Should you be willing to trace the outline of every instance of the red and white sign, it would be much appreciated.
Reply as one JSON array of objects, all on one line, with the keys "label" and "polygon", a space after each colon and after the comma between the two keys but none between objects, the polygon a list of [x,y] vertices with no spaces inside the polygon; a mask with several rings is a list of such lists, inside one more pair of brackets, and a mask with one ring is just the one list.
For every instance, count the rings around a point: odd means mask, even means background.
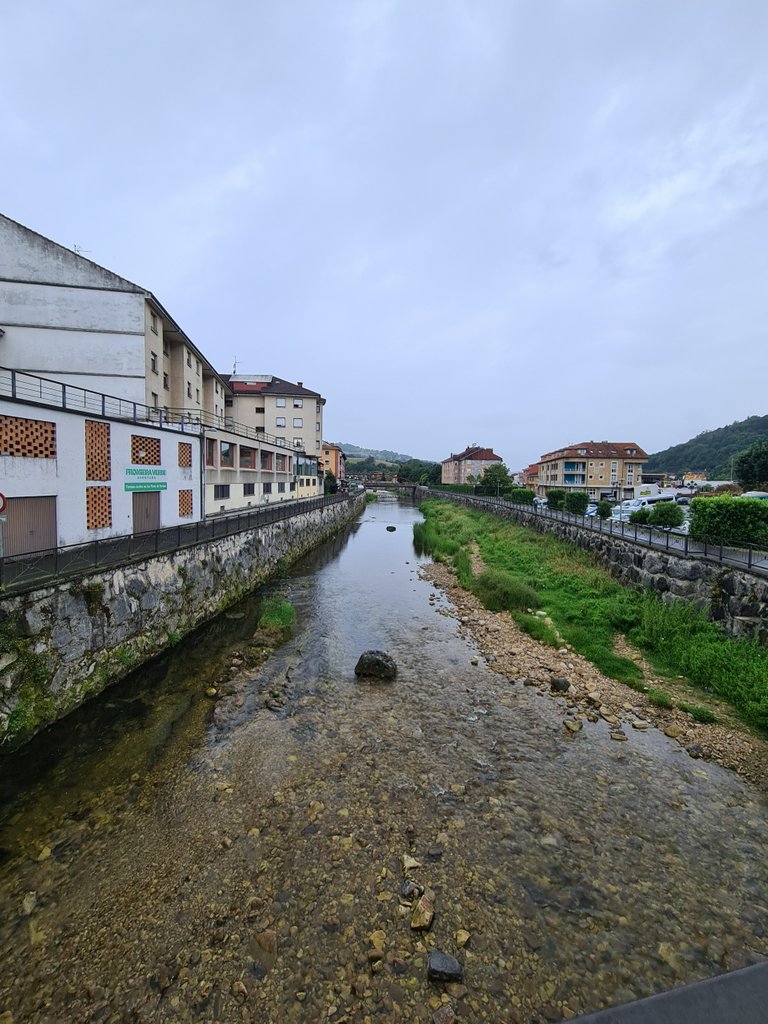
[{"label": "red and white sign", "polygon": [[2,514],[5,510],[7,502],[6,496],[0,492],[0,514]]}]

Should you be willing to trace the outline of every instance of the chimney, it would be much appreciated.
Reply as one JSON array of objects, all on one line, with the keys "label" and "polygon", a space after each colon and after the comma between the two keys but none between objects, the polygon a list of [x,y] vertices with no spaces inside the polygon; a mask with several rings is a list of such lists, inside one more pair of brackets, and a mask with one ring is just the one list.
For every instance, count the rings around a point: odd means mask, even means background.
[{"label": "chimney", "polygon": [[303,387],[303,382],[299,381],[298,380],[297,385],[299,388]]}]

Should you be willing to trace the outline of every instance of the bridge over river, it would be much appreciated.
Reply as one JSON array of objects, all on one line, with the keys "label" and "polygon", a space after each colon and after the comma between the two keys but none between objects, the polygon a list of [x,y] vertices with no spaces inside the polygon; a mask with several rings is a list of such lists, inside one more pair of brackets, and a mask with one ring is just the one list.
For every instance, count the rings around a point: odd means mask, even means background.
[{"label": "bridge over river", "polygon": [[[753,964],[768,953],[768,805],[758,790],[722,768],[692,758],[654,728],[614,743],[605,722],[588,722],[575,736],[563,729],[564,699],[518,679],[530,668],[545,672],[557,652],[541,647],[509,677],[494,671],[452,613],[444,594],[422,575],[427,563],[413,550],[411,528],[420,513],[407,502],[370,503],[361,519],[267,590],[293,602],[297,619],[290,639],[264,661],[258,657],[260,593],[64,721],[1,765],[0,870],[0,1022],[300,1022],[445,1024],[455,1019],[510,1024],[568,1019]],[[368,647],[388,650],[400,666],[394,683],[364,686],[353,676],[357,656]],[[427,978],[427,956],[434,947],[458,958],[464,981],[435,983]],[[430,931],[412,928],[414,886],[424,887],[435,913]]]}]

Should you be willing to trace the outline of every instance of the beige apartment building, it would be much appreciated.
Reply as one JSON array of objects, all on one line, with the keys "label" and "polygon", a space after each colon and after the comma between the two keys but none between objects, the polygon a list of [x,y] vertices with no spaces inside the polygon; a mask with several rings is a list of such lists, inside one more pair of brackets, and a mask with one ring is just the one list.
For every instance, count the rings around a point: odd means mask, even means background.
[{"label": "beige apartment building", "polygon": [[224,377],[231,394],[226,401],[227,416],[237,422],[274,436],[287,447],[319,458],[322,445],[323,411],[325,400],[319,393],[304,387],[303,382],[293,383],[272,375],[248,374],[231,374]]},{"label": "beige apartment building", "polygon": [[648,459],[648,454],[635,443],[587,441],[541,455],[536,489],[538,495],[545,496],[547,490],[553,488],[586,492],[594,500],[607,499],[617,501],[634,496],[634,487],[640,484],[643,467]]},{"label": "beige apartment building", "polygon": [[492,465],[503,461],[500,456],[496,455],[491,448],[486,448],[475,444],[466,448],[463,452],[456,454],[452,453],[448,459],[441,461],[441,482],[445,484],[462,484],[479,481],[486,469]]}]

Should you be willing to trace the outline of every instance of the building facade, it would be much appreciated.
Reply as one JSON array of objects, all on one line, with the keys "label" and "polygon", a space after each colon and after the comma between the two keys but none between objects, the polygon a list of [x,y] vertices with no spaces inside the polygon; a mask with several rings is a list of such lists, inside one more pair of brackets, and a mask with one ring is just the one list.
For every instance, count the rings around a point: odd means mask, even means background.
[{"label": "building facade", "polygon": [[489,448],[474,445],[467,448],[462,452],[457,454],[452,453],[448,459],[441,461],[441,482],[445,484],[465,484],[479,481],[486,469],[496,463],[504,461]]},{"label": "building facade", "polygon": [[346,480],[346,455],[343,451],[340,446],[329,442],[323,442],[321,448],[320,467],[323,472],[332,472],[339,483]]},{"label": "building facade", "polygon": [[649,456],[635,443],[587,441],[541,455],[536,489],[539,496],[545,496],[547,489],[583,491],[596,500],[604,499],[619,501],[633,496],[635,487],[641,483],[643,468]]},{"label": "building facade", "polygon": [[[278,432],[267,431],[264,415],[239,423],[234,416],[235,396],[224,375],[218,373],[152,293],[0,214],[0,396],[3,420],[0,430],[0,474],[16,524],[8,533],[21,537],[19,525],[33,507],[32,498],[46,499],[46,512],[31,516],[49,547],[175,525],[190,519],[323,493],[317,475],[324,399],[317,393],[270,376],[266,390],[274,427],[280,422],[278,408],[289,409]],[[98,471],[110,475],[97,479],[87,475],[95,438],[109,449],[109,463]],[[184,464],[175,460],[171,435],[184,435]],[[32,404],[45,406],[44,414],[17,407]],[[17,542],[28,552],[34,539],[28,535]],[[91,425],[82,438],[84,415]],[[31,439],[38,434],[45,440],[37,446]],[[154,440],[134,443],[134,435]]]}]

